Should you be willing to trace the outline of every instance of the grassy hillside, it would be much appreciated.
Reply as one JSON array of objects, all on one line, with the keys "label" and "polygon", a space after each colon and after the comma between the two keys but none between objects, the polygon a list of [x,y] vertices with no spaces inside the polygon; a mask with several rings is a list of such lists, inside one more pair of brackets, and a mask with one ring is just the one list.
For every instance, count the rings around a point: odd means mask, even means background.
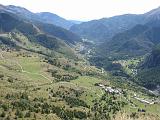
[{"label": "grassy hillside", "polygon": [[[160,119],[159,111],[160,109],[160,97],[147,89],[140,86],[140,82],[135,83],[133,82],[134,78],[137,74],[136,70],[139,63],[143,60],[143,56],[135,58],[122,60],[116,59],[112,56],[98,54],[98,56],[92,56],[95,52],[95,45],[91,42],[81,42],[75,34],[64,29],[48,24],[37,22],[30,22],[13,15],[14,14],[3,12],[5,13],[0,13],[0,119],[5,120],[11,120],[15,119],[22,120],[34,119],[49,120],[103,120],[136,119],[146,119],[146,118],[158,120]],[[135,34],[128,31],[127,34],[118,34],[120,39],[122,35],[122,47],[126,42],[126,46],[125,50],[132,48],[132,50],[140,48],[141,46],[140,41],[126,41],[124,38],[136,37],[144,33],[149,36],[145,36],[146,39],[152,35],[154,36],[149,39],[157,43],[158,39],[158,33],[145,33],[146,27],[141,26],[133,30]],[[153,52],[148,62],[148,68],[143,70],[150,70],[151,65],[155,70],[155,66],[159,65],[159,58],[159,49],[156,48]],[[155,75],[160,71],[156,70],[149,74]],[[155,77],[151,78],[155,78],[154,82],[157,82]],[[120,53],[117,52],[115,56]],[[96,67],[97,63],[99,68]],[[152,80],[149,76],[148,79]],[[142,43],[144,42],[142,38]]]},{"label": "grassy hillside", "polygon": [[[148,92],[144,92],[141,88],[137,88],[137,85],[133,85],[133,83],[129,83],[119,76],[114,77],[108,72],[102,72],[102,70],[97,68],[94,66],[89,66],[87,61],[80,55],[76,52],[76,60],[74,55],[74,50],[70,48],[62,41],[42,33],[35,36],[27,36],[20,32],[16,30],[6,33],[1,34],[0,39],[1,45],[0,58],[0,94],[1,92],[0,118],[3,119],[53,119],[57,120],[62,119],[66,120],[79,119],[112,119],[118,117],[120,112],[124,113],[126,115],[131,115],[136,113],[137,116],[140,117],[138,110],[138,108],[146,110],[144,117],[148,116],[149,117],[159,119],[154,105],[147,105],[147,109],[141,102],[137,101],[136,102],[134,97],[131,103],[129,101],[131,95],[133,98],[133,93],[140,94],[142,98],[146,96],[150,99],[155,99],[155,97],[149,95]],[[100,83],[114,88],[121,89],[124,91],[121,95],[121,100],[118,94],[110,94],[100,87],[96,85]],[[159,103],[156,103],[156,110],[159,109]],[[132,109],[133,103],[136,105],[136,108]],[[137,93],[137,89],[142,90]],[[126,113],[127,112],[130,107],[130,111]]]},{"label": "grassy hillside", "polygon": [[[120,113],[127,115],[131,115],[132,119],[133,118],[132,114],[136,114],[136,116],[140,117],[138,110],[138,108],[146,110],[144,117],[148,116],[149,117],[159,119],[154,105],[146,105],[147,109],[144,104],[134,98],[129,103],[130,96],[133,97],[134,93],[142,96],[139,97],[149,97],[149,99],[155,99],[155,96],[150,96],[148,92],[144,92],[144,90],[133,83],[129,83],[119,76],[114,77],[108,72],[102,72],[102,70],[97,68],[94,66],[90,66],[86,60],[80,55],[76,53],[77,58],[76,59],[70,50],[65,43],[57,40],[57,38],[43,34],[38,34],[35,36],[29,37],[18,31],[6,33],[1,34],[0,39],[1,44],[0,55],[0,94],[1,101],[0,110],[0,119],[47,119],[63,120],[82,119],[92,119],[90,120],[99,119],[118,119]],[[122,89],[122,94],[112,94],[107,92],[98,85],[99,83],[112,87],[115,89]],[[159,109],[159,103],[156,103],[156,110]],[[133,104],[137,106],[132,109]],[[137,89],[141,90],[137,93],[136,91]],[[124,112],[128,110],[129,107],[129,112]]]},{"label": "grassy hillside", "polygon": [[[65,58],[60,58],[52,59],[46,58],[46,56],[24,50],[17,51],[12,49],[5,49],[1,50],[0,57],[0,82],[1,80],[0,87],[1,98],[0,113],[0,118],[3,119],[53,119],[57,120],[62,119],[66,120],[77,119],[108,119],[113,118],[114,115],[117,120],[121,111],[125,115],[130,115],[134,112],[136,112],[136,116],[140,117],[139,113],[137,112],[138,108],[145,109],[147,112],[142,116],[150,116],[148,117],[159,119],[157,115],[158,109],[159,109],[158,104],[156,106],[152,105],[147,105],[146,104],[147,108],[141,103],[133,98],[131,103],[126,100],[134,93],[134,89],[127,90],[127,97],[125,93],[121,95],[121,99],[119,99],[119,95],[106,93],[102,88],[95,85],[98,83],[102,83],[107,86],[111,86],[118,87],[119,85],[112,82],[110,75],[106,75],[101,73],[99,69],[86,65],[82,60],[76,61],[69,60]],[[132,102],[138,106],[136,108],[132,108]],[[143,98],[145,95],[140,92],[136,94],[140,94]],[[92,69],[92,72],[88,73],[88,69]],[[126,82],[126,88],[128,85]],[[75,75],[78,77],[73,77]],[[128,112],[128,107],[130,109]],[[153,108],[158,107],[155,109]]]},{"label": "grassy hillside", "polygon": [[[1,42],[8,45],[18,48],[21,48],[26,49],[30,51],[34,51],[40,53],[52,56],[58,54],[63,56],[64,55],[69,57],[70,58],[76,58],[76,56],[72,49],[68,44],[71,44],[75,42],[76,40],[76,38],[75,37],[75,41],[69,42],[69,38],[71,38],[65,35],[66,31],[65,29],[63,33],[59,32],[62,30],[57,30],[60,28],[55,28],[55,30],[61,37],[59,38],[52,35],[48,35],[49,33],[48,34],[43,32],[43,29],[29,22],[23,21],[17,18],[12,14],[4,13],[0,13],[1,19],[0,18],[1,33],[2,33],[0,37],[1,37]],[[67,41],[60,39],[62,37],[67,39]],[[9,22],[9,26],[8,24]]]},{"label": "grassy hillside", "polygon": [[33,22],[40,28],[40,30],[47,34],[58,37],[59,38],[63,40],[68,44],[75,44],[76,42],[80,42],[81,40],[81,38],[77,35],[72,32],[62,28],[55,26],[51,24],[46,24],[39,22],[41,23],[37,22]]}]

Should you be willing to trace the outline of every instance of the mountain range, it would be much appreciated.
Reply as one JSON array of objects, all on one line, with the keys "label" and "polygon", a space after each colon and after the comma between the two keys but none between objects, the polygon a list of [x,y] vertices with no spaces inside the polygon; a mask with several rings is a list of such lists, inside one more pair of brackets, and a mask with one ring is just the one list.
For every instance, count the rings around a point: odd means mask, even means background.
[{"label": "mountain range", "polygon": [[[74,54],[71,48],[68,44],[72,44],[71,42],[60,39],[61,37],[59,38],[51,33],[47,33],[47,30],[43,30],[43,28],[34,24],[17,18],[14,14],[6,13],[0,13],[0,27],[1,25],[0,32],[1,34],[0,39],[0,43],[11,47],[21,48],[26,49],[30,51],[40,52],[41,53],[46,54],[47,48],[50,51],[54,50],[56,52],[64,54],[64,55],[71,54],[71,56],[74,56]],[[55,27],[52,28],[52,24],[49,29],[51,29],[55,30],[58,34],[62,33],[63,36],[62,37],[66,34],[61,27],[61,29],[55,29]],[[36,50],[37,46],[38,44],[39,48],[37,49]],[[24,38],[22,41],[21,38]],[[69,38],[65,39],[68,40],[68,39]],[[45,48],[46,50],[44,50]],[[45,27],[45,24],[44,25]],[[72,38],[72,35],[71,36]]]},{"label": "mountain range", "polygon": [[[156,8],[144,14],[138,15],[131,15],[131,14],[112,17],[110,18],[104,18],[99,20],[95,20],[79,24],[80,25],[73,25],[71,28],[71,32],[72,30],[76,33],[89,40],[95,41],[95,48],[96,48],[94,52],[90,58],[90,62],[94,65],[105,68],[107,70],[118,70],[123,71],[123,68],[120,67],[120,64],[115,64],[114,61],[119,60],[125,60],[138,57],[146,56],[145,58],[140,65],[141,66],[137,68],[138,70],[137,74],[135,78],[137,83],[140,85],[153,90],[158,89],[160,84],[160,75],[159,77],[160,70],[159,60],[160,29],[160,8]],[[105,26],[109,26],[108,28]],[[116,75],[118,74],[120,73],[116,73]]]},{"label": "mountain range", "polygon": [[143,55],[151,51],[153,46],[159,43],[160,41],[160,33],[159,35],[160,30],[160,26],[152,27],[153,26],[143,25],[137,25],[131,29],[124,32],[118,34],[113,37],[109,42],[105,42],[105,43],[101,45],[101,49],[103,46],[103,51],[110,52],[112,54],[116,53],[120,55],[133,56]]},{"label": "mountain range", "polygon": [[[0,8],[0,33],[2,34],[0,39],[0,43],[9,46],[14,46],[17,48],[22,48],[31,51],[33,51],[44,54],[62,54],[65,56],[71,57],[75,56],[75,55],[71,47],[71,46],[77,44],[75,43],[81,41],[81,38],[77,35],[66,29],[50,23],[41,19],[38,20],[37,14],[31,12],[26,9],[21,7],[11,6],[5,6],[1,5]],[[20,40],[22,38],[20,37],[25,38],[24,41]],[[57,16],[57,18],[59,18],[60,19],[61,18]],[[34,46],[39,46],[38,48]],[[45,52],[49,51],[49,53]]]},{"label": "mountain range", "polygon": [[[118,28],[122,25],[119,20],[122,16],[125,17],[125,19],[121,22],[124,22],[125,25],[130,24],[130,23],[126,17],[126,15],[125,15],[120,16],[115,20],[120,23],[118,25],[117,23],[112,21],[116,26],[110,26],[112,27],[108,30],[112,33],[113,36],[109,38],[105,37],[105,39],[101,40],[99,39],[100,44],[97,48],[98,55],[101,54],[104,56],[106,55],[111,56],[109,55],[113,56],[115,55],[116,57],[120,56],[124,58],[128,56],[140,56],[150,52],[152,49],[152,47],[160,42],[160,33],[159,35],[160,29],[159,8],[158,8],[151,11],[141,15],[137,15],[135,16],[137,17],[133,16],[137,19],[142,20],[139,22],[137,21],[137,24],[131,24],[132,25],[131,29],[130,27],[120,27],[122,29],[119,31]],[[114,29],[120,32],[117,33],[115,33],[111,30]],[[102,34],[106,30],[98,31]],[[81,24],[79,25],[73,25],[73,27],[76,26],[81,26]],[[135,19],[132,19],[131,21],[133,20],[135,23]],[[127,15],[128,16],[132,16],[134,15]],[[112,18],[114,18],[114,19],[118,16]],[[105,22],[108,24],[110,23]],[[113,19],[111,18],[110,18],[108,19]],[[83,24],[88,24],[86,23],[85,23]],[[97,33],[93,34],[96,35],[96,34]],[[92,20],[91,23],[93,22]],[[123,29],[125,28],[126,30]]]},{"label": "mountain range", "polygon": [[[64,21],[60,23],[62,23],[69,22],[68,21],[54,14],[50,13],[33,13],[28,10],[24,8],[10,5],[9,6],[5,6],[1,5],[0,8],[0,12],[3,13],[8,13],[13,16],[17,16],[17,18],[23,20],[21,21],[26,21],[32,24],[39,26],[39,29],[42,29],[40,30],[46,33],[54,36],[64,40],[69,43],[73,43],[72,44],[76,41],[78,41],[82,39],[77,35],[65,29],[65,26],[61,27],[58,27],[62,25],[58,25],[57,27],[56,21],[60,21],[62,20]],[[50,20],[46,21],[47,20],[44,20],[46,16],[49,16],[47,15],[51,15]],[[41,16],[45,16],[44,18]],[[52,23],[54,22],[55,24]]]},{"label": "mountain range", "polygon": [[[103,18],[98,20],[94,20],[80,23],[75,25],[69,23],[78,22],[76,21],[71,22],[63,18],[62,18],[55,14],[47,12],[37,13],[33,13],[28,10],[24,8],[11,5],[7,6],[0,5],[1,17],[1,31],[6,32],[11,32],[17,30],[23,34],[30,36],[37,40],[33,40],[41,44],[46,40],[50,40],[51,37],[57,39],[57,41],[63,41],[69,47],[81,41],[81,38],[87,38],[87,40],[96,41],[95,54],[92,56],[98,56],[104,59],[108,59],[108,57],[117,58],[123,58],[122,59],[130,57],[140,56],[145,54],[151,52],[153,47],[160,42],[159,40],[160,38],[160,26],[159,22],[160,18],[160,8],[154,9],[144,14],[136,15],[132,14],[128,14],[116,16],[109,18]],[[50,46],[50,48],[53,47],[46,41],[45,43],[46,47]],[[66,30],[70,27],[70,31]]]},{"label": "mountain range", "polygon": [[147,13],[138,15],[128,14],[84,22],[71,20],[67,20],[53,13],[46,12],[34,13],[24,8],[11,5],[8,6],[0,5],[0,92],[0,119],[4,120],[21,119],[36,119],[75,120],[118,120],[123,118],[124,120],[133,119],[141,120],[152,119],[159,120],[160,99],[160,12],[160,8],[155,9]]},{"label": "mountain range", "polygon": [[[23,17],[21,18],[26,19],[31,21],[35,21],[44,22],[45,20],[45,23],[52,24],[63,28],[68,29],[73,25],[77,23],[76,22],[69,20],[67,20],[53,13],[47,12],[34,13],[22,7],[11,5],[8,6],[0,5],[1,11],[3,10],[4,11],[10,12],[19,16],[19,17]],[[79,22],[80,24],[80,21]]]},{"label": "mountain range", "polygon": [[158,19],[159,21],[160,17],[159,12],[160,8],[159,8],[152,10],[146,13],[137,15],[135,14],[127,14],[123,15],[115,16],[108,18],[104,18],[81,23],[82,24],[74,25],[69,29],[73,32],[87,39],[98,42],[109,41],[112,37],[118,33],[123,32],[127,30],[132,28],[133,27],[138,24],[142,24],[143,25],[150,22]]}]

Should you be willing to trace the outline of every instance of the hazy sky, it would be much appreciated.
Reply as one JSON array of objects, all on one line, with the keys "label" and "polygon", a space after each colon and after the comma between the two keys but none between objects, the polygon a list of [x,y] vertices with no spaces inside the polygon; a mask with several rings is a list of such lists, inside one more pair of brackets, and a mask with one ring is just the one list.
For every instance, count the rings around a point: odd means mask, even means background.
[{"label": "hazy sky", "polygon": [[88,20],[95,19],[117,15],[131,13],[136,13],[134,14],[142,13],[146,12],[152,9],[156,8],[160,6],[160,0],[0,0],[0,3],[6,5],[15,5],[24,7],[32,11],[33,12],[51,12],[59,15],[67,19],[82,20]]}]

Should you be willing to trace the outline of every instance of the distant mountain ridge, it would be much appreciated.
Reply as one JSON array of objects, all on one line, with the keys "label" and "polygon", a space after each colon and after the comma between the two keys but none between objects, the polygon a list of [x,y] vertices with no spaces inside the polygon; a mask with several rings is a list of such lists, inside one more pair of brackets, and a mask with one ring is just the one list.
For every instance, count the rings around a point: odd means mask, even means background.
[{"label": "distant mountain ridge", "polygon": [[39,19],[39,17],[37,18],[38,15],[33,13],[26,9],[21,7],[11,6],[13,5],[7,6],[5,6],[1,5],[0,10],[1,14],[2,13],[12,14],[12,16],[16,16],[17,18],[18,19],[23,21],[27,21],[29,23],[33,24],[40,27],[38,28],[45,33],[48,34],[52,35],[65,41],[70,44],[71,42],[71,44],[75,44],[75,42],[80,41],[81,41],[81,38],[77,35],[65,29],[60,27],[53,24],[49,24],[46,20]]},{"label": "distant mountain ridge", "polygon": [[64,28],[68,29],[73,25],[76,23],[70,21],[58,16],[58,15],[52,13],[46,12],[42,12],[40,13],[36,13],[42,20],[43,21],[47,22],[48,23],[56,25]]},{"label": "distant mountain ridge", "polygon": [[84,21],[73,20],[68,20],[75,24],[80,24]]},{"label": "distant mountain ridge", "polygon": [[93,41],[100,42],[107,41],[111,39],[114,35],[120,32],[122,32],[129,29],[133,27],[137,24],[143,24],[144,17],[142,16],[131,14],[128,14],[124,15],[116,16],[109,18],[105,18],[97,20],[87,21],[89,22],[84,22],[78,25],[74,25],[69,29],[73,32],[82,36],[83,37]]},{"label": "distant mountain ridge", "polygon": [[150,21],[159,20],[160,20],[160,7],[157,8],[152,10],[144,14],[144,17],[145,15],[147,19],[150,19],[148,21],[152,20]]},{"label": "distant mountain ridge", "polygon": [[[11,47],[12,47],[15,49],[21,48],[29,51],[33,51],[38,52],[44,54],[59,53],[69,57],[73,56],[75,57],[74,53],[69,45],[70,44],[72,44],[71,41],[70,41],[61,39],[59,38],[64,36],[57,37],[56,32],[58,33],[62,33],[62,30],[58,28],[56,29],[50,25],[51,28],[48,29],[54,29],[55,31],[55,33],[48,33],[46,29],[45,31],[44,28],[39,26],[38,24],[34,24],[31,22],[25,21],[21,19],[17,18],[17,16],[15,16],[15,14],[3,12],[1,13],[0,11],[0,41],[1,45],[5,45]],[[71,33],[66,33],[66,31],[63,31],[63,35],[69,34]],[[43,25],[46,26],[46,24]],[[55,34],[56,36],[53,35]],[[45,53],[48,52],[50,53]],[[38,45],[38,49],[37,47]]]},{"label": "distant mountain ridge", "polygon": [[[154,20],[155,22],[160,19],[160,7],[146,13],[137,15],[135,14],[127,14],[123,15],[115,16],[109,18],[105,18],[96,20],[92,20],[87,22],[83,22],[83,23],[77,25],[73,25],[70,29],[73,33],[74,32],[79,35],[90,40],[98,42],[102,42],[110,40],[112,37],[118,33],[120,33],[130,29],[136,25],[138,24],[142,24],[143,25],[150,22],[153,23]],[[156,24],[160,24],[159,22]]]},{"label": "distant mountain ridge", "polygon": [[125,58],[126,57],[130,57],[143,55],[147,53],[151,52],[152,48],[153,47],[158,44],[160,43],[160,21],[159,17],[156,16],[159,15],[160,15],[160,8],[158,8],[139,16],[142,16],[143,18],[143,24],[140,24],[142,21],[131,28],[125,31],[115,34],[110,40],[106,41],[100,45],[98,50],[96,52],[101,51],[102,54],[107,55],[107,54],[113,56],[120,56]]},{"label": "distant mountain ridge", "polygon": [[[102,67],[107,70],[110,68],[114,68],[112,64],[112,62],[123,60],[127,60],[144,57],[144,56],[148,56],[143,62],[143,63],[139,68],[135,68],[139,70],[138,71],[134,78],[136,83],[147,88],[152,90],[156,90],[160,85],[160,49],[159,45],[156,44],[160,44],[160,20],[158,16],[156,16],[160,14],[159,8],[152,11],[142,15],[143,19],[145,22],[142,24],[137,24],[133,27],[129,29],[116,34],[111,38],[107,41],[105,41],[98,46],[96,46],[95,54],[90,58],[90,62],[94,65],[101,67]],[[108,63],[110,62],[111,64]]]},{"label": "distant mountain ridge", "polygon": [[143,55],[151,51],[153,46],[159,43],[160,43],[160,33],[159,35],[160,30],[160,26],[155,27],[151,27],[146,25],[137,25],[131,29],[124,32],[118,34],[113,37],[109,42],[106,42],[100,47],[104,49],[101,51],[111,52],[112,54],[115,53],[117,54],[118,53],[122,55],[135,56]]},{"label": "distant mountain ridge", "polygon": [[35,20],[40,22],[44,22],[50,24],[56,25],[63,28],[68,29],[73,25],[76,24],[59,16],[53,13],[45,12],[38,13],[34,13],[22,7],[11,5],[6,6],[0,5],[1,6],[0,9],[4,11],[10,12],[14,14],[16,14],[21,17],[27,19],[32,20],[30,21]]}]

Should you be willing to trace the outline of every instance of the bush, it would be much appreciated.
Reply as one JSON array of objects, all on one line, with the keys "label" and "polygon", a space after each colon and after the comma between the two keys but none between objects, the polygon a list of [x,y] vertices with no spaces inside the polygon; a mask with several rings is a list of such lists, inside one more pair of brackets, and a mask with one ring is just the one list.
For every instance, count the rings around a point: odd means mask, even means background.
[{"label": "bush", "polygon": [[9,109],[8,105],[4,104],[2,104],[1,106],[5,112],[6,111]]},{"label": "bush", "polygon": [[31,108],[31,106],[30,101],[29,101],[25,99],[20,99],[20,100],[12,103],[13,107],[18,108],[20,110],[26,110],[30,108]]},{"label": "bush", "polygon": [[7,116],[5,115],[7,114],[3,111],[0,116],[3,117]]},{"label": "bush", "polygon": [[74,116],[77,118],[82,119],[87,118],[87,114],[85,112],[79,111],[74,110]]},{"label": "bush", "polygon": [[89,107],[84,101],[77,98],[67,97],[65,97],[65,100],[69,105],[74,106],[78,106]]},{"label": "bush", "polygon": [[26,111],[25,117],[30,117],[31,116],[31,112],[29,110],[27,113]]},{"label": "bush", "polygon": [[11,77],[9,77],[8,80],[8,82],[13,83],[13,80],[15,80]]},{"label": "bush", "polygon": [[17,110],[15,114],[18,118],[23,118],[23,113],[21,111]]},{"label": "bush", "polygon": [[58,73],[56,74],[52,75],[54,74],[51,75],[56,78],[57,78],[57,81],[68,81],[77,79],[79,76],[75,74],[71,74],[67,73],[67,74]]},{"label": "bush", "polygon": [[3,74],[0,74],[0,75],[1,80],[4,76]]}]

